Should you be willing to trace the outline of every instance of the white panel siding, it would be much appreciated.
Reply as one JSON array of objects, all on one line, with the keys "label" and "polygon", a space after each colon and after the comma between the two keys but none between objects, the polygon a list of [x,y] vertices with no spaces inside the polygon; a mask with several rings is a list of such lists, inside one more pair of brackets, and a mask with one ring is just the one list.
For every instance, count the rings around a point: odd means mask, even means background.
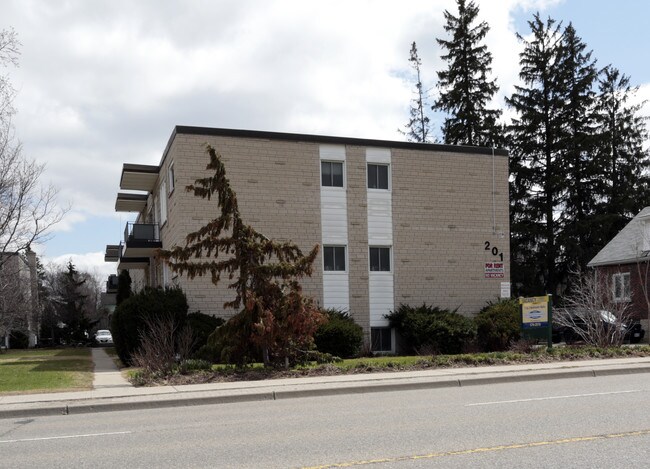
[{"label": "white panel siding", "polygon": [[392,213],[392,201],[391,192],[384,190],[369,189],[367,202],[368,212],[368,241],[370,246],[392,246],[393,240]]},{"label": "white panel siding", "polygon": [[347,245],[348,236],[347,221],[347,207],[346,192],[340,188],[321,187],[321,208],[322,240],[323,244]]},{"label": "white panel siding", "polygon": [[319,146],[320,161],[338,161],[343,162],[343,187],[321,187],[321,211],[322,245],[346,246],[346,272],[339,272],[323,271],[323,307],[340,309],[349,311],[349,278],[348,274],[349,268],[347,205],[346,189],[345,146],[337,145],[323,145]]},{"label": "white panel siding", "polygon": [[348,272],[335,272],[327,271],[323,273],[323,307],[328,308],[343,309],[341,310],[349,311],[349,281]]},{"label": "white panel siding", "polygon": [[385,327],[389,325],[388,320],[383,317],[394,309],[394,285],[392,272],[369,272],[369,287],[370,327]]},{"label": "white panel siding", "polygon": [[[389,322],[383,316],[394,309],[394,264],[395,260],[393,252],[392,197],[390,190],[374,189],[367,189],[368,235],[368,246],[391,247],[391,272],[369,272],[369,293],[370,327],[387,327]],[[366,148],[366,163],[372,163],[389,165],[389,186],[392,179],[391,154],[390,149],[374,148]]]}]

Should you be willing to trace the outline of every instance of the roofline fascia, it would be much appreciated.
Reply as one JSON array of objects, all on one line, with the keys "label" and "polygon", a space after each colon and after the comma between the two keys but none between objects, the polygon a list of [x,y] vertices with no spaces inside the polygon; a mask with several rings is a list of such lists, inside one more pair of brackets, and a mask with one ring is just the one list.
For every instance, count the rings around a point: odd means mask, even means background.
[{"label": "roofline fascia", "polygon": [[202,127],[177,125],[173,129],[162,156],[158,169],[162,167],[176,135],[198,135],[231,137],[304,142],[345,145],[354,145],[372,147],[384,147],[425,151],[434,151],[504,157],[508,158],[509,154],[506,149],[486,147],[425,143],[415,143],[411,142],[361,138],[289,133],[249,130]]}]

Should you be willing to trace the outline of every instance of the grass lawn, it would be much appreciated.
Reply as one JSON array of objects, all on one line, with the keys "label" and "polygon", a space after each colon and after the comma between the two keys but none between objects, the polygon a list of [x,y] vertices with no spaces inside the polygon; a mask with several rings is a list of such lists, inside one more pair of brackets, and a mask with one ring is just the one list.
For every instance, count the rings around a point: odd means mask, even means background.
[{"label": "grass lawn", "polygon": [[39,392],[70,391],[92,389],[93,375],[93,365],[90,348],[72,348],[68,349],[48,349],[10,350],[0,354],[0,394],[19,394]]}]

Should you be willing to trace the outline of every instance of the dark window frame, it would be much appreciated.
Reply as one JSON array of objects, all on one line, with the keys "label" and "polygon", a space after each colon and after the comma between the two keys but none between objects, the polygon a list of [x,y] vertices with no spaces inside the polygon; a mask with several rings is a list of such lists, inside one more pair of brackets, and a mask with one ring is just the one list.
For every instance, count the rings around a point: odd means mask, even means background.
[{"label": "dark window frame", "polygon": [[[321,187],[338,187],[343,188],[345,184],[345,175],[344,162],[338,161],[321,160]],[[335,166],[333,165],[340,166],[341,169],[340,174],[340,181],[338,181],[339,175],[334,173],[331,169]],[[326,171],[325,169],[326,167],[330,168]]]},{"label": "dark window frame", "polygon": [[[347,272],[347,259],[346,246],[338,245],[328,245],[323,247],[323,270],[326,272]],[[328,262],[328,258],[332,258],[331,262]],[[342,265],[340,258],[342,252]],[[344,268],[337,268],[341,266]]]},{"label": "dark window frame", "polygon": [[387,246],[369,246],[369,272],[392,272],[391,247]]},{"label": "dark window frame", "polygon": [[[367,188],[375,190],[390,190],[390,164],[372,163],[367,163]],[[380,168],[385,169],[386,175],[380,174]]]},{"label": "dark window frame", "polygon": [[393,338],[392,329],[389,327],[371,327],[371,351],[376,352],[393,352]]}]

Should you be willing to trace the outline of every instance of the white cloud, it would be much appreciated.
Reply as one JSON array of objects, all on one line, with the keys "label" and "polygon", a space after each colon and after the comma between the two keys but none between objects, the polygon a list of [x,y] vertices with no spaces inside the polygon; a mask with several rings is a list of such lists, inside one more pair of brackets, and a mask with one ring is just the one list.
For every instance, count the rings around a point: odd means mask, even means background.
[{"label": "white cloud", "polygon": [[71,261],[77,270],[81,272],[86,272],[101,280],[106,280],[109,274],[116,274],[116,264],[104,262],[104,252],[92,252],[83,254],[75,253],[66,254],[50,258],[45,255],[40,261],[45,265],[53,264],[57,266],[64,267]]}]

